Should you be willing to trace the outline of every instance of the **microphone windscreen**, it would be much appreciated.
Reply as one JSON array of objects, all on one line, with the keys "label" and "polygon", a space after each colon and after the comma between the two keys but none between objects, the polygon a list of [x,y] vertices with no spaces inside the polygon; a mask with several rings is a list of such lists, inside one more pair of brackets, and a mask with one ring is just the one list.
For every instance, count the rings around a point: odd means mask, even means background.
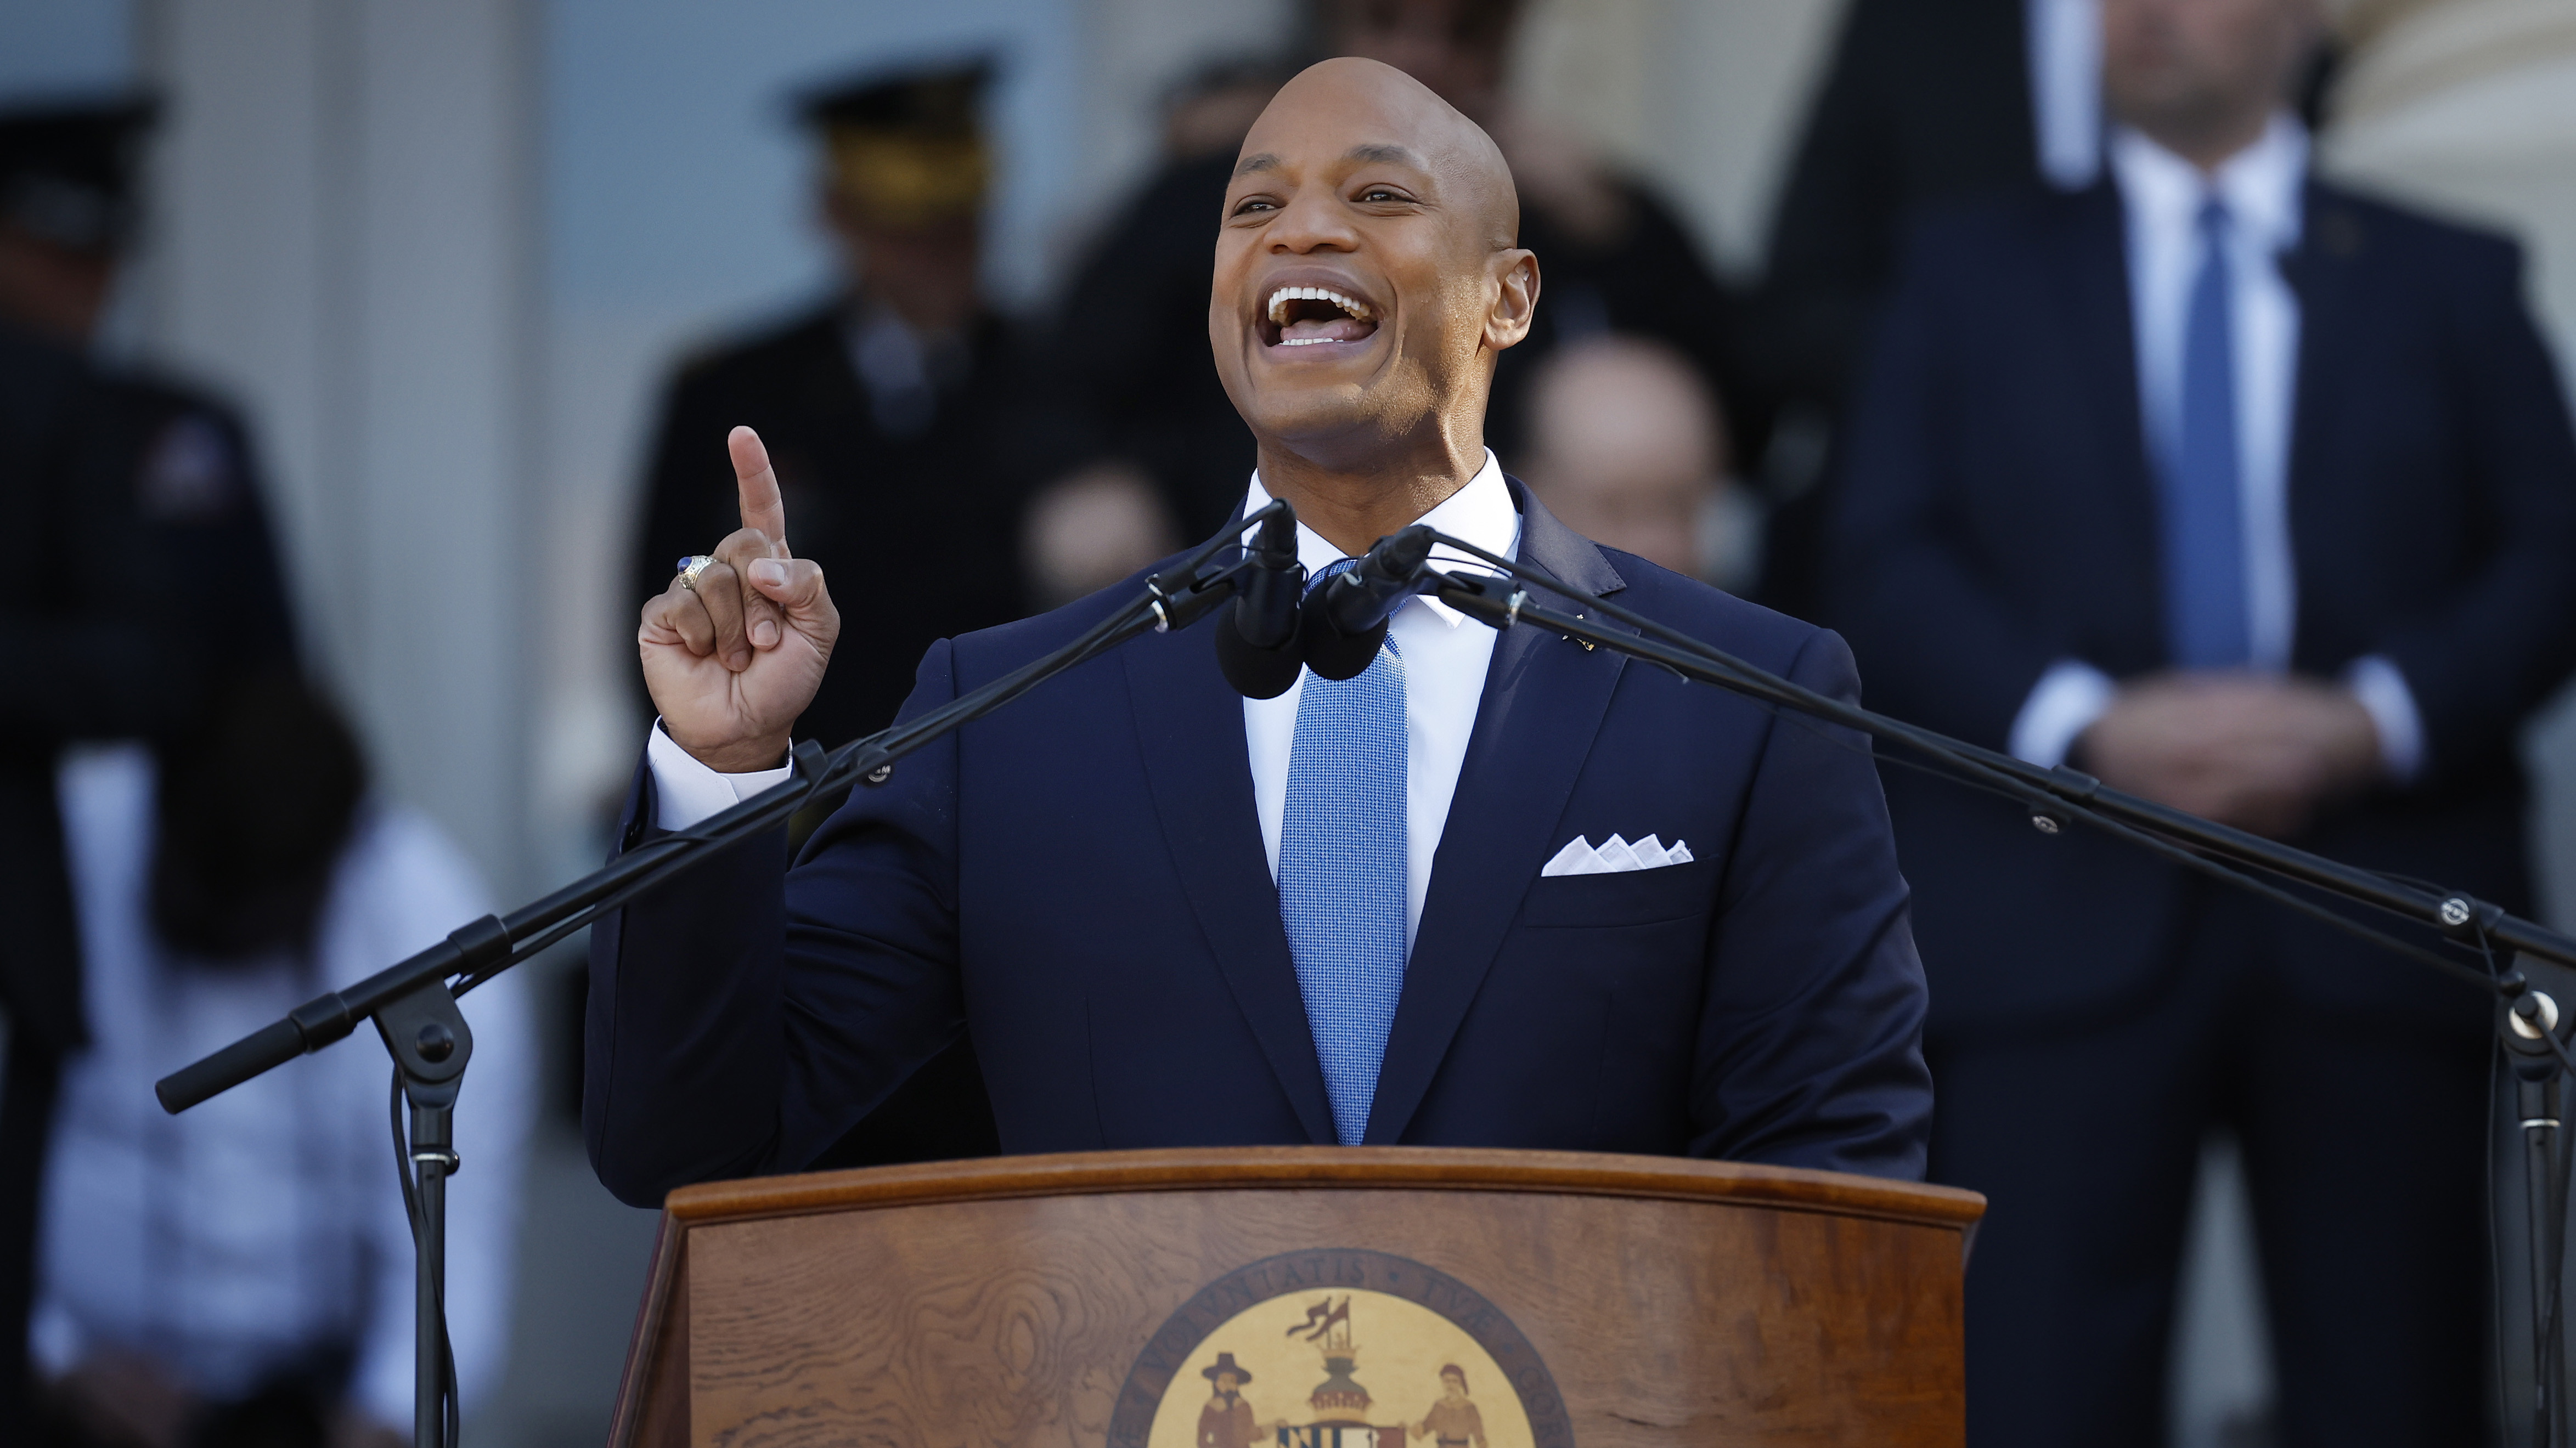
[{"label": "microphone windscreen", "polygon": [[1321,617],[1321,603],[1326,590],[1318,588],[1308,599],[1300,637],[1305,649],[1305,665],[1320,677],[1335,681],[1349,680],[1366,671],[1388,634],[1389,622],[1383,620],[1366,632],[1354,635],[1337,634]]},{"label": "microphone windscreen", "polygon": [[1281,696],[1296,682],[1305,660],[1294,631],[1286,642],[1273,649],[1259,649],[1247,640],[1231,618],[1212,630],[1219,667],[1228,684],[1247,699],[1266,700]]}]

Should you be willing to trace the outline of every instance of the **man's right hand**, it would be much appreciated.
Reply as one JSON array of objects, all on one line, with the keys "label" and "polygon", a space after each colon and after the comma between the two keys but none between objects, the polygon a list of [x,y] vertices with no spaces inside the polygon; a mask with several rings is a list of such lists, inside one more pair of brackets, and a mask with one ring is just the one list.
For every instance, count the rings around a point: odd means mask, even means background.
[{"label": "man's right hand", "polygon": [[727,442],[738,480],[741,528],[721,542],[691,589],[678,580],[643,606],[637,642],[648,690],[670,737],[698,761],[722,773],[744,773],[777,767],[787,750],[793,725],[818,690],[841,624],[818,565],[789,553],[780,491],[765,448],[752,428],[736,427]]}]

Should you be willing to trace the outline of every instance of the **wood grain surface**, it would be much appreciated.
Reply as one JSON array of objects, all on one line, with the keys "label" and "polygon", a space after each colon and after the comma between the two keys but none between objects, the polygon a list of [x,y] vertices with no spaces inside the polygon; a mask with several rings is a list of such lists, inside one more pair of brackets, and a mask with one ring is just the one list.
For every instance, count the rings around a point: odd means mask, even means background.
[{"label": "wood grain surface", "polygon": [[1962,1438],[1960,1294],[1965,1234],[1983,1204],[1971,1194],[1815,1173],[1647,1159],[1516,1153],[1267,1149],[1026,1159],[771,1179],[675,1192],[613,1442],[656,1445],[1104,1445],[1120,1389],[1153,1335],[1203,1287],[1251,1263],[1285,1253],[1356,1247],[1410,1259],[1459,1279],[1504,1312],[1547,1366],[1581,1445],[1958,1444]]}]

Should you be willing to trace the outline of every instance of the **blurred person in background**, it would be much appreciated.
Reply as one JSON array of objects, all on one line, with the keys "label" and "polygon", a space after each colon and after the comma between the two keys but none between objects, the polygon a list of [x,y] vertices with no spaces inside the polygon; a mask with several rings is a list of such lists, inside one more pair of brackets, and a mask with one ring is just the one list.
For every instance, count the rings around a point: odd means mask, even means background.
[{"label": "blurred person in background", "polygon": [[1678,354],[1659,343],[1618,336],[1600,336],[1564,346],[1538,369],[1528,390],[1529,460],[1522,470],[1525,480],[1558,517],[1584,536],[1734,592],[1749,588],[1759,553],[1760,512],[1728,475],[1728,448],[1722,417],[1697,372]]},{"label": "blurred person in background", "polygon": [[1767,434],[1767,410],[1742,374],[1739,302],[1709,269],[1697,240],[1663,200],[1571,136],[1513,103],[1506,91],[1507,68],[1524,9],[1523,0],[1315,0],[1316,28],[1328,54],[1365,56],[1405,70],[1487,129],[1506,156],[1522,203],[1519,243],[1539,257],[1547,299],[1526,341],[1502,355],[1488,413],[1488,441],[1505,457],[1520,452],[1530,436],[1528,392],[1537,370],[1555,348],[1608,332],[1659,340],[1689,360],[1717,399],[1729,434],[1756,451]]},{"label": "blurred person in background", "polygon": [[[2076,192],[2094,184],[2102,164],[2100,0],[1855,0],[1845,15],[1770,226],[1765,277],[1747,310],[1747,348],[1756,380],[1776,406],[1775,451],[1762,458],[1762,482],[1774,509],[1761,600],[1805,618],[1819,616],[1829,495],[1830,457],[1845,401],[1895,272],[1907,221],[1929,208],[2040,186]],[[2331,49],[2320,47],[2300,80],[2301,113],[2312,122],[2330,70]]]},{"label": "blurred person in background", "polygon": [[1859,362],[1898,260],[1905,222],[1928,205],[2039,185],[2079,191],[2097,179],[2100,153],[2099,0],[1854,0],[1845,16],[1772,221],[1765,281],[1755,309],[1764,373],[1788,401],[1830,407],[1839,403]]},{"label": "blurred person in background", "polygon": [[[1186,75],[1164,98],[1162,163],[1079,260],[1044,331],[1048,386],[1038,404],[1054,479],[1036,493],[1023,517],[1022,556],[1036,608],[1050,609],[1119,580],[1221,526],[1239,501],[1240,483],[1252,468],[1253,442],[1211,367],[1173,340],[1204,333],[1211,266],[1209,245],[1240,140],[1289,72],[1282,61],[1247,56],[1217,61]],[[1114,305],[1120,324],[1100,326],[1102,306]]]},{"label": "blurred person in background", "polygon": [[1894,274],[1908,219],[1928,207],[2041,185],[2081,190],[2098,176],[2101,126],[2098,0],[1854,0],[1846,14],[1771,222],[1764,279],[1749,311],[1753,354],[1763,384],[1779,404],[1778,451],[1764,459],[1764,484],[1776,508],[1759,597],[1802,618],[1820,617],[1831,458],[1850,386]]},{"label": "blurred person in background", "polygon": [[1213,241],[1239,144],[1252,122],[1293,70],[1285,62],[1257,57],[1222,60],[1193,71],[1165,99],[1162,164],[1092,242],[1062,289],[1047,331],[1048,414],[1059,476],[1030,511],[1024,557],[1053,603],[1067,600],[1063,588],[1110,583],[1220,527],[1236,508],[1254,463],[1253,441],[1204,354]]},{"label": "blurred person in background", "polygon": [[725,440],[735,424],[760,431],[800,525],[796,549],[859,581],[863,624],[848,642],[857,664],[820,693],[796,732],[833,747],[888,725],[909,689],[909,667],[933,639],[1018,618],[1023,611],[1013,559],[1019,501],[1001,409],[1013,390],[1005,327],[981,295],[981,233],[993,159],[980,117],[991,68],[982,62],[867,76],[809,94],[799,112],[823,151],[817,208],[841,267],[834,295],[784,324],[686,361],[670,384],[655,437],[637,586],[659,593],[677,570],[675,561],[732,526],[735,486]]},{"label": "blurred person in background", "polygon": [[[422,815],[368,797],[360,747],[335,712],[289,671],[238,680],[199,730],[157,750],[136,742],[82,745],[65,757],[61,805],[81,928],[90,1044],[71,1059],[47,1184],[33,1349],[50,1383],[48,1441],[69,1448],[347,1448],[408,1442],[413,1400],[413,1245],[391,1149],[389,1058],[366,1039],[293,1062],[173,1118],[161,1111],[150,1089],[156,1077],[433,944],[492,905],[459,849]],[[512,973],[465,997],[475,1054],[455,1115],[461,1170],[449,1185],[445,1304],[463,1404],[487,1402],[504,1360],[518,1187],[537,1080],[523,978]]]},{"label": "blurred person in background", "polygon": [[[2576,665],[2576,446],[2558,376],[2526,309],[2514,245],[2353,194],[2316,177],[2290,95],[2321,33],[2313,0],[2104,0],[2104,101],[2117,122],[2095,185],[1963,208],[1918,230],[1854,412],[1835,539],[1835,609],[1886,712],[2366,868],[2439,881],[2520,912],[2530,905],[2517,729]],[[2227,1129],[2241,1142],[2271,1327],[2282,1444],[2336,1446],[2467,1442],[2481,1424],[2489,1001],[2414,964],[2100,836],[2035,833],[2021,809],[1902,770],[1885,774],[1934,1000],[1926,1045],[1940,1093],[1932,1174],[1991,1197],[1966,1291],[1970,1440],[1981,1445],[2159,1442],[2178,1257],[2205,1135]]]},{"label": "blurred person in background", "polygon": [[[992,68],[981,61],[866,75],[810,93],[799,112],[822,149],[817,209],[841,265],[835,294],[791,321],[684,363],[669,387],[655,441],[635,589],[647,597],[668,587],[682,557],[735,528],[736,484],[725,441],[737,424],[759,431],[799,527],[792,546],[846,579],[854,626],[840,644],[844,660],[799,721],[795,734],[833,748],[889,725],[911,688],[913,666],[934,640],[1015,620],[1025,611],[1018,532],[1027,474],[1018,413],[1024,393],[1005,328],[980,291],[981,231],[994,158],[980,116]],[[998,1145],[970,1043],[963,1042],[924,1068],[827,1162],[849,1166],[991,1154]]]},{"label": "blurred person in background", "polygon": [[1032,604],[1041,611],[1058,607],[1119,582],[1180,547],[1169,513],[1151,480],[1123,463],[1106,460],[1061,479],[1036,494],[1023,517],[1023,553]]},{"label": "blurred person in background", "polygon": [[93,345],[139,222],[135,156],[154,113],[146,100],[111,97],[0,111],[0,513],[22,537],[77,540],[77,547],[29,549],[0,612],[0,643],[15,685],[0,693],[0,977],[8,1032],[5,1082],[0,1082],[0,1424],[28,1422],[26,1348],[39,1196],[64,1058],[87,1042],[81,946],[57,800],[56,763],[76,740],[171,740],[194,728],[224,679],[293,658],[293,633],[246,430],[232,409],[188,386],[93,356]]}]

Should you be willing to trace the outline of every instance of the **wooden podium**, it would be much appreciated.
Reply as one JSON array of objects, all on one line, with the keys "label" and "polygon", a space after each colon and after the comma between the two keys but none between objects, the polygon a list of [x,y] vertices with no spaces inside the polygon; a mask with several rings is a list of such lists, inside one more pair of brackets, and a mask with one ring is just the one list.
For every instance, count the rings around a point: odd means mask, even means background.
[{"label": "wooden podium", "polygon": [[1167,1448],[1564,1448],[1624,1445],[1958,1445],[1963,1439],[1961,1288],[1967,1240],[1985,1205],[1975,1193],[1828,1173],[1660,1158],[1471,1150],[1265,1148],[1134,1152],[1000,1159],[750,1180],[683,1189],[670,1195],[611,1430],[615,1447],[1029,1444]]}]

